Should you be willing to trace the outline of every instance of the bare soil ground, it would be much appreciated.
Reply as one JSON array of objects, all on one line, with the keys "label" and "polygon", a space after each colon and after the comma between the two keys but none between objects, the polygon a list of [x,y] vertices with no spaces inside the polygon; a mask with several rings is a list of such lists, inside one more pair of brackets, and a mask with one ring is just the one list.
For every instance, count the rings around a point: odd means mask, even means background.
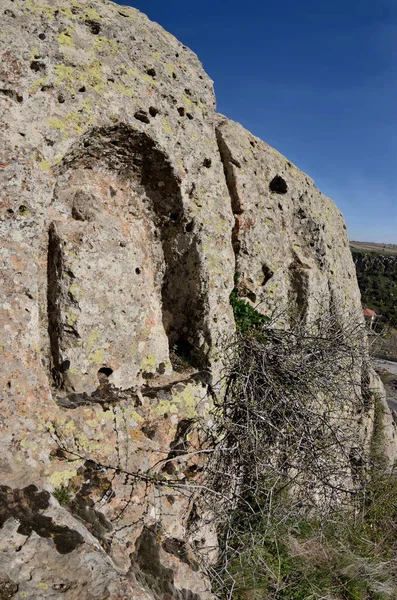
[{"label": "bare soil ground", "polygon": [[364,242],[350,241],[350,246],[354,248],[359,250],[377,252],[381,253],[385,253],[397,255],[397,244],[389,244],[368,242]]}]

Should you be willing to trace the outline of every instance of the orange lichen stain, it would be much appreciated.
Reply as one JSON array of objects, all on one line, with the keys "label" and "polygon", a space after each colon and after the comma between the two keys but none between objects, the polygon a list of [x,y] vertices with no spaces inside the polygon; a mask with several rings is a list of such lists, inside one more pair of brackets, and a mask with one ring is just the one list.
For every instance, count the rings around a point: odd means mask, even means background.
[{"label": "orange lichen stain", "polygon": [[17,269],[23,269],[25,263],[15,255],[12,255],[10,259],[10,261],[13,267],[14,267]]},{"label": "orange lichen stain", "polygon": [[122,226],[122,234],[126,236],[130,233],[131,229],[130,223],[123,221]]}]

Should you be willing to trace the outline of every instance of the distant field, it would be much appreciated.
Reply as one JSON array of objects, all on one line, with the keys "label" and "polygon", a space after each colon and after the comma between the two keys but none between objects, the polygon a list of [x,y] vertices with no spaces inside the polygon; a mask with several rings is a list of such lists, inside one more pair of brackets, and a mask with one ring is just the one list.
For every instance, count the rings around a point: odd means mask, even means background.
[{"label": "distant field", "polygon": [[397,244],[387,244],[366,242],[362,242],[350,241],[350,246],[358,250],[364,251],[368,251],[382,253],[386,253],[390,254],[397,255]]}]

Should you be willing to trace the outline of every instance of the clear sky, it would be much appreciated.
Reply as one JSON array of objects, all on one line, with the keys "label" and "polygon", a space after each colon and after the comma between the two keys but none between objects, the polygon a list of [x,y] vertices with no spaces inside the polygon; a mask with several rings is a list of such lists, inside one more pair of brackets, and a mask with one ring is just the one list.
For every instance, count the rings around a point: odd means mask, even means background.
[{"label": "clear sky", "polygon": [[159,23],[197,53],[207,72],[215,82],[218,111],[239,122],[285,155],[313,178],[320,190],[334,199],[347,221],[350,239],[397,243],[397,0],[126,0],[118,2],[137,8]]}]

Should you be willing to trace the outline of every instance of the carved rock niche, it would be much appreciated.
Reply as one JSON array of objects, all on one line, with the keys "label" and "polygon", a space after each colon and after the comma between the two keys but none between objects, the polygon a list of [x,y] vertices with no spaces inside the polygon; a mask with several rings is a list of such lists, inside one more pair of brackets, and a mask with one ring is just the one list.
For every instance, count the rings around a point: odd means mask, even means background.
[{"label": "carved rock niche", "polygon": [[165,156],[146,135],[121,125],[113,128],[95,128],[76,143],[60,165],[54,200],[54,218],[49,229],[48,274],[48,319],[53,369],[56,383],[68,391],[91,393],[99,384],[98,372],[104,373],[117,388],[125,389],[153,376],[170,373],[169,346],[179,341],[197,301],[189,269],[197,251],[194,238],[185,232],[183,207],[178,180]]}]

